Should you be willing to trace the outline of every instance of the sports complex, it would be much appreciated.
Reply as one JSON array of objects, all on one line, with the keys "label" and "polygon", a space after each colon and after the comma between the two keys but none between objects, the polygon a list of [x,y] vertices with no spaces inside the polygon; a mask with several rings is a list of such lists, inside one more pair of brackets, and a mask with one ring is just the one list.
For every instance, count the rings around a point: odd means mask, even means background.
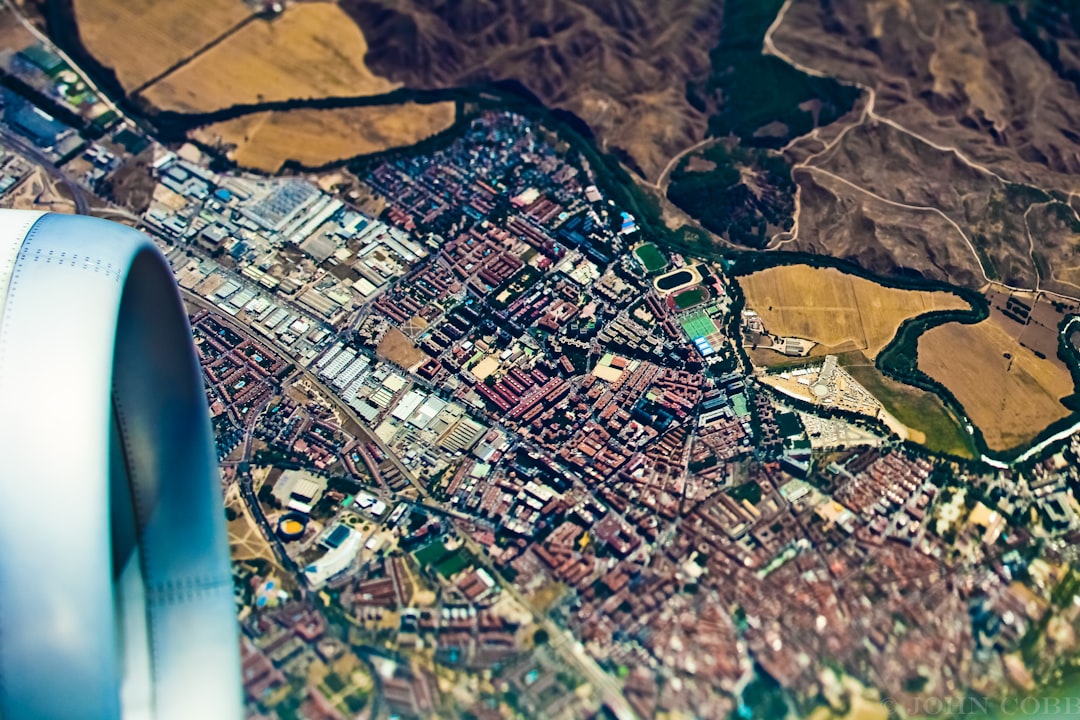
[{"label": "sports complex", "polygon": [[702,282],[703,278],[696,265],[678,268],[656,278],[653,282],[654,287],[661,296],[666,295],[685,288]]},{"label": "sports complex", "polygon": [[714,322],[704,310],[699,310],[686,315],[679,320],[684,331],[705,358],[715,354],[717,348],[721,347],[724,339],[722,334]]}]

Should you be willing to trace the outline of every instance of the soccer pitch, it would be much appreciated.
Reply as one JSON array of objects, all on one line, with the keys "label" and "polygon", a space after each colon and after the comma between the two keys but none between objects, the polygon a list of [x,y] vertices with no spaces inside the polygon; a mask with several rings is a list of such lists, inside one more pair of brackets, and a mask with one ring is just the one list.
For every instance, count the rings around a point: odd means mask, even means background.
[{"label": "soccer pitch", "polygon": [[645,243],[634,250],[634,254],[642,264],[647,273],[656,273],[665,269],[668,265],[667,260],[655,245],[651,243]]}]

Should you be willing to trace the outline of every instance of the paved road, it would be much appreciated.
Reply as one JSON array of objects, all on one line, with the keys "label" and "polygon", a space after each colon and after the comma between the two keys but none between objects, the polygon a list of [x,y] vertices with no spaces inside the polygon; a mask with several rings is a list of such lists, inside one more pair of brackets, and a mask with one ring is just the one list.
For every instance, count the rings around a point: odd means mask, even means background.
[{"label": "paved road", "polygon": [[42,167],[48,174],[66,187],[73,198],[76,213],[82,215],[90,215],[89,205],[85,191],[58,168],[54,164],[52,160],[29,142],[5,129],[0,128],[0,143],[12,150],[27,157]]}]

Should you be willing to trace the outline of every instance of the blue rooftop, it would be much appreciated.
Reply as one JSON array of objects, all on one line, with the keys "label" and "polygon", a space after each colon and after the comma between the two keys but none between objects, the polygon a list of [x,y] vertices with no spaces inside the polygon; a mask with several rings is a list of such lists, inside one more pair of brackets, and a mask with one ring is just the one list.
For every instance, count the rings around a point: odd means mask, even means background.
[{"label": "blue rooftop", "polygon": [[350,530],[347,526],[339,524],[334,529],[327,537],[324,542],[329,548],[336,548],[340,546],[350,534]]}]

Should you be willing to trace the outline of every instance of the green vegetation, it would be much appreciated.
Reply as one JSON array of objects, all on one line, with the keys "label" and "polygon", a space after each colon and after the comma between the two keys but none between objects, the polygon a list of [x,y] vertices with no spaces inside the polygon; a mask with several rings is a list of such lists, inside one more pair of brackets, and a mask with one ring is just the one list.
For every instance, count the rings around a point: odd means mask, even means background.
[{"label": "green vegetation", "polygon": [[[697,219],[710,231],[727,236],[732,242],[749,247],[762,247],[769,241],[769,227],[788,229],[792,224],[795,188],[790,167],[781,155],[771,151],[718,141],[699,154],[684,157],[672,173],[667,195],[672,202]],[[693,169],[693,162],[701,163],[704,169]]]},{"label": "green vegetation", "polygon": [[[710,57],[713,74],[702,89],[707,96],[718,97],[719,111],[710,118],[710,133],[718,137],[733,134],[747,144],[780,148],[788,139],[808,133],[816,125],[827,125],[850,110],[860,93],[857,88],[844,85],[834,80],[806,75],[776,57],[762,53],[764,36],[783,4],[783,0],[760,0],[756,2],[729,2],[724,4],[721,37]],[[779,132],[761,131],[767,126]]]},{"label": "green vegetation", "polygon": [[[831,79],[810,76],[762,50],[765,34],[783,4],[782,0],[762,0],[758,2],[724,3],[721,36],[710,56],[712,73],[705,83],[687,88],[688,101],[700,109],[710,111],[709,135],[727,139],[682,160],[672,173],[667,197],[712,232],[726,236],[731,242],[749,247],[764,247],[771,230],[791,228],[795,187],[788,162],[776,151],[793,138],[834,121],[851,110],[861,91]],[[701,239],[693,239],[689,244],[698,245]]]},{"label": "green vegetation", "polygon": [[732,720],[771,720],[788,716],[788,708],[782,687],[762,667],[756,667],[755,677],[745,688],[740,699],[740,707],[731,713]]},{"label": "green vegetation", "polygon": [[973,246],[975,250],[979,263],[989,280],[994,281],[1000,281],[1001,276],[989,253],[990,241],[983,233],[973,233],[971,237]]},{"label": "green vegetation", "polygon": [[330,673],[325,678],[324,682],[328,689],[335,694],[339,693],[346,688],[346,682],[336,673]]},{"label": "green vegetation", "polygon": [[699,473],[718,464],[719,460],[715,454],[711,454],[703,460],[691,461],[688,465],[688,471],[692,474]]},{"label": "green vegetation", "polygon": [[741,485],[731,488],[726,491],[729,496],[736,500],[745,500],[754,506],[761,500],[762,490],[760,486],[754,481],[750,481]]},{"label": "green vegetation", "polygon": [[472,564],[474,560],[473,556],[466,550],[462,548],[450,551],[442,541],[436,541],[413,553],[417,561],[424,568],[434,567],[443,577],[449,577],[466,568]]},{"label": "green vegetation", "polygon": [[1068,317],[1060,324],[1058,333],[1059,343],[1057,356],[1067,367],[1071,375],[1074,387],[1074,394],[1062,399],[1062,403],[1073,412],[1080,412],[1080,352],[1076,343],[1080,338],[1073,339],[1076,334],[1080,332],[1080,323],[1073,317]]},{"label": "green vegetation", "polygon": [[297,720],[301,717],[299,713],[299,707],[302,701],[302,696],[298,693],[289,695],[274,707],[274,711],[280,720]]},{"label": "green vegetation", "polygon": [[261,504],[268,507],[275,508],[280,506],[273,494],[273,490],[272,486],[268,484],[264,484],[260,488],[257,494],[257,498]]},{"label": "green vegetation", "polygon": [[884,376],[860,353],[855,353],[855,358],[850,355],[840,356],[841,364],[849,374],[880,401],[886,410],[906,426],[925,434],[926,438],[923,444],[932,451],[969,459],[976,458],[976,449],[972,438],[956,417],[935,394],[896,382]]},{"label": "green vegetation", "polygon": [[438,572],[445,577],[450,577],[470,566],[473,562],[473,557],[469,552],[463,549],[459,549],[452,552],[436,563],[435,567]]},{"label": "green vegetation", "polygon": [[1080,593],[1080,573],[1074,568],[1070,566],[1067,571],[1064,578],[1054,588],[1051,593],[1051,601],[1056,608],[1066,609],[1072,605],[1075,599]]},{"label": "green vegetation", "polygon": [[694,306],[706,301],[709,297],[709,293],[707,289],[700,286],[699,286],[680,291],[673,299],[675,306],[679,309],[686,309]]},{"label": "green vegetation", "polygon": [[414,555],[418,563],[422,566],[426,567],[434,564],[438,562],[448,554],[445,544],[440,541],[436,541],[415,552]]},{"label": "green vegetation", "polygon": [[654,243],[645,243],[634,250],[634,254],[643,266],[647,273],[652,274],[660,272],[667,268],[668,264],[667,260]]},{"label": "green vegetation", "polygon": [[774,351],[762,349],[762,352],[768,352],[767,373],[774,374],[783,371],[801,368],[819,364],[823,361],[821,356],[793,357],[782,356]]},{"label": "green vegetation", "polygon": [[366,704],[367,696],[366,692],[358,691],[345,697],[344,702],[350,713],[355,714],[360,712]]}]

